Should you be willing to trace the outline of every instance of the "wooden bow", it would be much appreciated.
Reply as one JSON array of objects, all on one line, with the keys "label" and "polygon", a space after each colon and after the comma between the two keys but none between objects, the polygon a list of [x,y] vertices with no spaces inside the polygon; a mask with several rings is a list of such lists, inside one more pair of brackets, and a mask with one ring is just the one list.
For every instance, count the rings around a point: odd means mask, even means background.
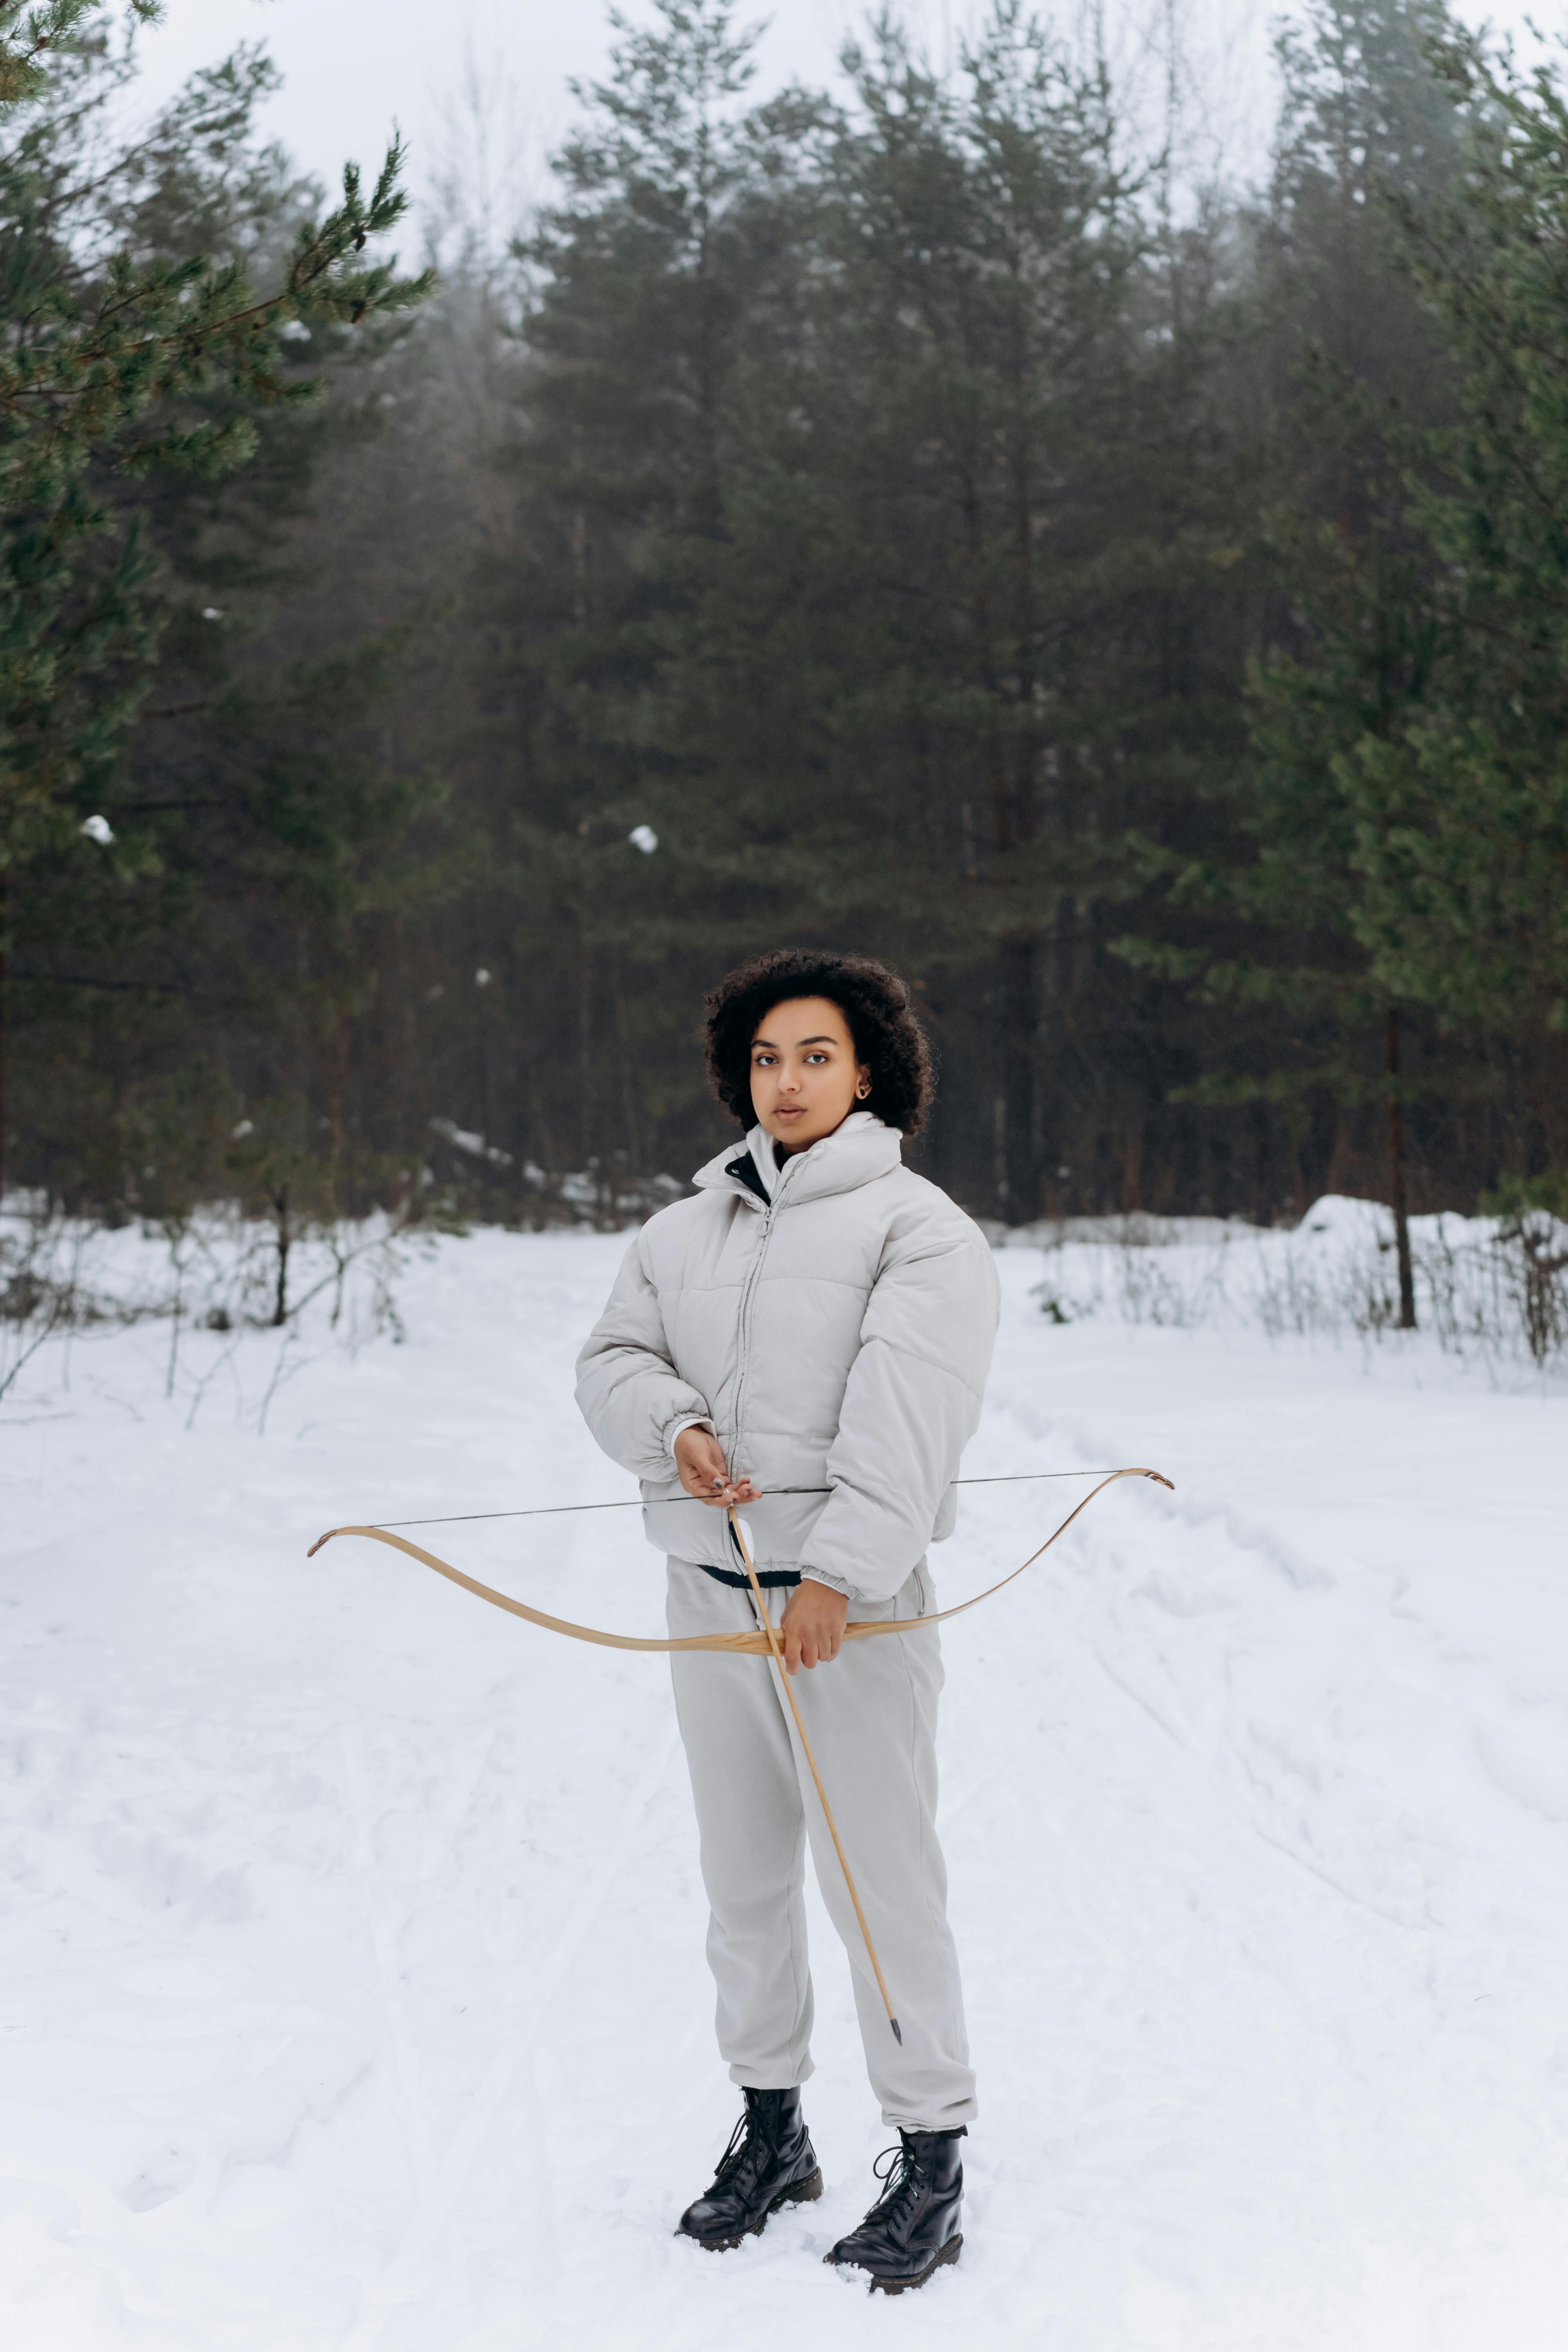
[{"label": "wooden bow", "polygon": [[[492,1605],[550,1632],[601,1646],[644,1652],[717,1651],[737,1654],[768,1656],[771,1653],[767,1633],[761,1627],[747,1632],[673,1638],[637,1637],[590,1627],[539,1611],[476,1580],[428,1550],[387,1529],[373,1526],[345,1526],[326,1531],[310,1549],[310,1558],[336,1537],[357,1537],[380,1542],[408,1556]],[[845,1627],[845,1641],[893,1633],[901,1635],[939,1624],[983,1602],[1021,1575],[1049,1549],[1103,1489],[1118,1480],[1134,1476],[1151,1480],[1173,1490],[1173,1482],[1154,1470],[1130,1466],[1108,1473],[1024,1562],[990,1588],[952,1607],[910,1620],[851,1621]]]}]

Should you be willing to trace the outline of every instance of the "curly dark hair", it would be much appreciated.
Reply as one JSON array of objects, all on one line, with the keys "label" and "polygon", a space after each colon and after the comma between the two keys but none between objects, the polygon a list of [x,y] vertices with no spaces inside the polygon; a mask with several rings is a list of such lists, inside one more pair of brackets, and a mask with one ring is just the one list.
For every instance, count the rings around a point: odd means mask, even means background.
[{"label": "curly dark hair", "polygon": [[755,1123],[751,1093],[751,1046],[762,1020],[773,1006],[787,1000],[814,996],[828,999],[843,1013],[859,1060],[870,1073],[871,1091],[863,1107],[910,1139],[922,1131],[934,1091],[934,1060],[929,1041],[911,1008],[909,987],[893,972],[873,959],[811,950],[783,949],[757,957],[731,971],[707,997],[707,1069],[711,1091],[745,1129]]}]

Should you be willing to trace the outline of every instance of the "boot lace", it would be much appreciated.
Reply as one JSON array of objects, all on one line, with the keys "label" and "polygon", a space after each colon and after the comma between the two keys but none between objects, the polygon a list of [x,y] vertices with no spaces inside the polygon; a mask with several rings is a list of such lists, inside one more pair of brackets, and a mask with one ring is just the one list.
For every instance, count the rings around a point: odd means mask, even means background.
[{"label": "boot lace", "polygon": [[754,2121],[748,2108],[738,2118],[727,2145],[720,2158],[709,2193],[710,2195],[734,2179],[752,2152]]},{"label": "boot lace", "polygon": [[884,2191],[867,2218],[867,2222],[893,2221],[916,2203],[927,2187],[925,2168],[919,2157],[901,2142],[880,2152],[872,2168],[876,2179],[885,2183]]}]

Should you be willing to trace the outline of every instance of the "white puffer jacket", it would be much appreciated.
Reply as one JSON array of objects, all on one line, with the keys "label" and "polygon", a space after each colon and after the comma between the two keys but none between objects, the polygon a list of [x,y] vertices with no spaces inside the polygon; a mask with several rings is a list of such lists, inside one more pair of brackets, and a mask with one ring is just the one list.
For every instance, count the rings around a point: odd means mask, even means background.
[{"label": "white puffer jacket", "polygon": [[[767,1203],[745,1181],[748,1153],[721,1154],[697,1173],[698,1196],[670,1204],[639,1231],[578,1364],[577,1401],[599,1445],[643,1481],[646,1533],[661,1551],[733,1572],[726,1517],[680,1496],[670,1445],[680,1429],[702,1422],[715,1432],[733,1475],[749,1474],[763,1498],[745,1510],[759,1570],[803,1570],[859,1601],[890,1600],[933,1542],[952,1532],[959,1458],[977,1423],[998,1320],[998,1284],[989,1248],[975,1224],[935,1186],[901,1166],[900,1134],[868,1113],[852,1113],[832,1135],[784,1161]],[[826,1494],[779,1495],[780,1487],[828,1488]]]}]

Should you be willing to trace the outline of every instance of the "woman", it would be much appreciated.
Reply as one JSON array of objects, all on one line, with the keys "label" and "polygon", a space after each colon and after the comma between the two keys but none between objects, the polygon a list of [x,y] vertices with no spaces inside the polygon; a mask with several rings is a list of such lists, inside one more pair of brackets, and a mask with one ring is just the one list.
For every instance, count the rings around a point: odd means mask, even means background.
[{"label": "woman", "polygon": [[637,1234],[579,1363],[578,1402],[600,1446],[642,1479],[649,1538],[667,1553],[671,1635],[752,1630],[757,1619],[725,1511],[743,1506],[761,1584],[784,1591],[784,1653],[901,2025],[894,2040],[772,1660],[697,1652],[672,1656],[676,1702],[698,1812],[720,2048],[745,2105],[711,2187],[684,2214],[679,2229],[710,2249],[736,2246],[780,2205],[819,2196],[822,2179],[801,2112],[813,2014],[803,1897],[805,1844],[850,1961],[870,2082],[901,2142],[885,2194],[828,2256],[891,2292],[920,2284],[961,2247],[961,2140],[976,2110],[934,1813],[940,1650],[936,1632],[841,1644],[847,1619],[917,1618],[935,1606],[925,1549],[952,1531],[958,1460],[977,1423],[996,1328],[998,1284],[984,1237],[941,1190],[901,1167],[900,1139],[921,1131],[933,1090],[929,1048],[899,979],[866,959],[782,950],[734,971],[708,1000],[708,1064],[712,1088],[749,1135],[697,1173],[696,1194],[660,1212]]}]

